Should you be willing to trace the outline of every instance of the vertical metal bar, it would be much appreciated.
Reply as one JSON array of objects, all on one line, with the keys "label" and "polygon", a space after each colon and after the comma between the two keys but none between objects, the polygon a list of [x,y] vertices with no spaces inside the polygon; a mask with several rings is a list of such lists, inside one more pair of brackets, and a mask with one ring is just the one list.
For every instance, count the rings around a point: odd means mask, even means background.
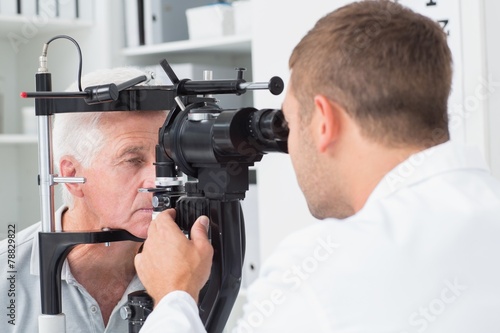
[{"label": "vertical metal bar", "polygon": [[[42,232],[55,232],[54,211],[53,181],[52,146],[52,126],[53,104],[51,99],[35,99],[35,109],[38,121],[38,154],[39,176],[40,207],[42,223]],[[51,74],[47,72],[46,63],[46,59],[43,55],[40,59],[40,67],[38,71],[35,75],[36,91],[52,91],[51,80]]]},{"label": "vertical metal bar", "polygon": [[54,205],[54,191],[52,177],[53,173],[52,150],[52,115],[42,115],[37,117],[38,119],[38,142],[39,184],[41,212],[42,230],[44,232],[55,232]]}]

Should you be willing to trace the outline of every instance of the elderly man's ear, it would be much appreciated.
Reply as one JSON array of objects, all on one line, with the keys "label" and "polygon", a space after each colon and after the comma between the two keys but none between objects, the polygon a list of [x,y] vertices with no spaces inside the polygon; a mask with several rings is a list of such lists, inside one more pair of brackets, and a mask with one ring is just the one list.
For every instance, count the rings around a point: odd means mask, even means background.
[{"label": "elderly man's ear", "polygon": [[[60,174],[59,176],[64,177],[76,177],[78,169],[81,168],[80,163],[76,161],[73,157],[67,156],[62,156],[59,166]],[[83,193],[82,184],[78,183],[66,183],[62,185],[64,185],[69,191],[73,196],[79,197],[83,197]]]},{"label": "elderly man's ear", "polygon": [[335,102],[322,95],[316,95],[314,98],[315,110],[311,122],[314,138],[318,152],[322,153],[326,153],[333,148],[340,138],[341,132],[343,125],[345,115],[345,110]]}]

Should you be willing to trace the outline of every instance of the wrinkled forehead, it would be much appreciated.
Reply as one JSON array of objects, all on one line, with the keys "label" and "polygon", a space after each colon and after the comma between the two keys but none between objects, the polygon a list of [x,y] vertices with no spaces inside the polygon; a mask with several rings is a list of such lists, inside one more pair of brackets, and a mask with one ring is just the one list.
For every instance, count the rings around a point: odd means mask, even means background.
[{"label": "wrinkled forehead", "polygon": [[141,124],[143,126],[150,126],[158,130],[161,126],[166,118],[168,112],[162,111],[112,111],[102,113],[99,122],[99,126],[102,130],[111,129],[115,129],[120,126],[125,126],[128,124],[133,126],[134,121],[137,125]]},{"label": "wrinkled forehead", "polygon": [[115,112],[107,112],[101,117],[99,125],[99,130],[104,136],[104,140],[108,143],[121,139],[129,137],[132,138],[153,138],[157,140],[159,131],[166,117],[166,113],[159,111],[142,111],[138,112],[124,111],[119,111]]}]

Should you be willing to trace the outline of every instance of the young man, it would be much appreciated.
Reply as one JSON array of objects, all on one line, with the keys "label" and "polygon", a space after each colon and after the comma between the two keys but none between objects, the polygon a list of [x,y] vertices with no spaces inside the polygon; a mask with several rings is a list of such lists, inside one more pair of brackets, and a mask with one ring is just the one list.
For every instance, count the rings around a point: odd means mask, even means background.
[{"label": "young man", "polygon": [[[500,266],[500,183],[490,175],[480,154],[449,141],[447,105],[452,75],[452,61],[445,34],[433,21],[389,1],[365,1],[347,5],[322,18],[294,49],[290,59],[291,80],[282,108],[289,126],[288,148],[297,178],[312,214],[323,221],[288,236],[262,267],[259,278],[248,290],[244,317],[239,322],[237,332],[500,332]],[[174,223],[174,211],[167,211],[151,223],[143,252],[137,255],[135,261],[140,278],[157,304],[141,332],[204,332],[198,315],[196,303],[199,291],[208,278],[212,251],[206,235],[207,217],[201,217],[193,226],[191,241],[187,240]]]}]

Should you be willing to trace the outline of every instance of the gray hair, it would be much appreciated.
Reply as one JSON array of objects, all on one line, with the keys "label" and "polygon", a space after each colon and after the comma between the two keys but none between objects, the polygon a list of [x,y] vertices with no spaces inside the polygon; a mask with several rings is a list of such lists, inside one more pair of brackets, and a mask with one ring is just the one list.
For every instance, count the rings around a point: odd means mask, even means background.
[{"label": "gray hair", "polygon": [[[59,164],[63,156],[71,156],[77,160],[83,167],[89,167],[95,157],[103,147],[106,139],[102,132],[100,124],[103,112],[75,112],[71,113],[63,113],[55,115],[52,134],[53,138],[53,153],[56,170],[60,173]],[[82,88],[95,85],[112,83],[119,84],[147,73],[135,67],[119,67],[119,68],[99,70],[88,74],[82,77]],[[65,186],[61,186],[63,204],[72,207],[73,203],[73,197]],[[66,91],[75,91],[78,89],[76,81]],[[145,85],[152,85],[152,80]]]}]

